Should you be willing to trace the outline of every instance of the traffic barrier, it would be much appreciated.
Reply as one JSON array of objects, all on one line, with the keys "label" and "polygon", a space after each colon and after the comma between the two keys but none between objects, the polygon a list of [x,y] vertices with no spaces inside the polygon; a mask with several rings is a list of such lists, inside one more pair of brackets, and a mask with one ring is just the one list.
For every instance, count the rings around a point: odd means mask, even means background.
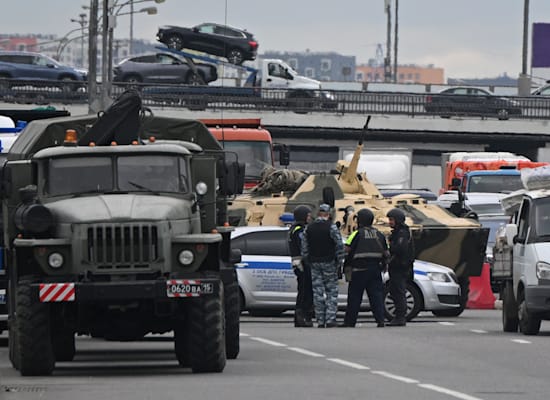
[{"label": "traffic barrier", "polygon": [[490,267],[489,263],[484,263],[482,269],[481,275],[477,277],[469,277],[469,283],[470,281],[468,299],[466,307],[470,309],[494,309],[496,299],[492,291],[490,281]]}]

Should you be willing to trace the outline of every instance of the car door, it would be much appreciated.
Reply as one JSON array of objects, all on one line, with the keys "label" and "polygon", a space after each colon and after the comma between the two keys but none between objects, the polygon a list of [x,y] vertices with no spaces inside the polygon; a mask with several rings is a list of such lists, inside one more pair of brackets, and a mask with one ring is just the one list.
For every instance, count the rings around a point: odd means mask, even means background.
[{"label": "car door", "polygon": [[265,88],[279,88],[286,89],[291,81],[293,80],[293,77],[283,65],[278,62],[269,62],[267,66],[267,75],[265,81]]},{"label": "car door", "polygon": [[297,290],[296,278],[292,269],[287,237],[289,230],[281,230],[249,232],[232,240],[232,247],[240,249],[242,253],[242,261],[237,266],[237,273],[240,286],[245,296],[248,308],[258,307],[278,309],[294,308]]},{"label": "car door", "polygon": [[158,83],[185,83],[185,77],[189,69],[188,65],[172,55],[164,54],[156,54],[155,67],[155,78]]},{"label": "car door", "polygon": [[519,210],[518,227],[518,233],[514,240],[515,243],[513,249],[513,278],[515,295],[517,296],[517,288],[520,281],[526,282],[526,268],[529,268],[530,259],[529,261],[530,251],[529,239],[531,228],[530,224],[531,212],[531,204],[529,199],[524,199]]},{"label": "car door", "polygon": [[496,102],[498,97],[492,95],[492,94],[480,89],[476,88],[468,88],[468,95],[471,100],[470,104],[472,113],[479,114],[493,114],[497,105]]},{"label": "car door", "polygon": [[58,66],[50,59],[46,57],[40,55],[32,56],[32,62],[29,67],[31,74],[34,79],[57,80],[59,75]]},{"label": "car door", "polygon": [[18,54],[9,56],[7,61],[11,63],[13,67],[12,73],[12,77],[16,79],[36,79],[34,76],[34,69],[32,64],[33,62],[33,58],[31,55]]},{"label": "car door", "polygon": [[193,28],[193,33],[190,39],[189,47],[193,49],[214,55],[222,56],[224,54],[219,49],[223,48],[222,41],[223,37],[218,33],[216,31],[218,26],[214,24],[202,24]]}]

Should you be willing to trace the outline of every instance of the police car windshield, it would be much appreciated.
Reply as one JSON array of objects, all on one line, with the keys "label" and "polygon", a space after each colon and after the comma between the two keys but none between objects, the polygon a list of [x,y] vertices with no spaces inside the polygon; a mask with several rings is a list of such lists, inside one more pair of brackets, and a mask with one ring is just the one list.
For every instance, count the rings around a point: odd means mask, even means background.
[{"label": "police car windshield", "polygon": [[184,193],[188,191],[187,164],[183,157],[164,155],[144,155],[106,157],[66,158],[50,159],[48,166],[47,178],[44,188],[45,195],[54,196],[88,193],[123,192],[173,192]]}]

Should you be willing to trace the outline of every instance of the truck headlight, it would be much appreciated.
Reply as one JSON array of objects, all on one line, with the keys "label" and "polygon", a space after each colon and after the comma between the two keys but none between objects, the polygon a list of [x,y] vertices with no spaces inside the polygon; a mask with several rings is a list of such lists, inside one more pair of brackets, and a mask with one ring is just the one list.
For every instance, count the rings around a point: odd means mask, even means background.
[{"label": "truck headlight", "polygon": [[536,275],[538,279],[541,279],[550,280],[550,264],[543,262],[537,262],[536,267]]},{"label": "truck headlight", "polygon": [[183,265],[186,266],[191,265],[194,260],[194,255],[192,251],[188,250],[183,250],[179,253],[178,258],[179,262]]},{"label": "truck headlight", "polygon": [[451,280],[449,277],[446,273],[436,272],[428,272],[427,275],[430,280],[438,282],[450,282]]},{"label": "truck headlight", "polygon": [[51,253],[48,257],[48,263],[51,268],[57,269],[63,266],[64,260],[63,255],[57,252],[53,252],[55,253]]}]

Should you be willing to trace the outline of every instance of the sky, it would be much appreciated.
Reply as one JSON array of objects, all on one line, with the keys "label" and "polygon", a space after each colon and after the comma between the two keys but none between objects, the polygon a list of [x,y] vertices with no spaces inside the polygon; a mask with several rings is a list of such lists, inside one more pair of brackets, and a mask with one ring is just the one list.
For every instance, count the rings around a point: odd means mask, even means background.
[{"label": "sky", "polygon": [[[216,22],[246,29],[254,34],[260,46],[259,53],[266,51],[303,51],[322,52],[335,51],[341,54],[355,56],[358,64],[375,57],[377,44],[381,43],[386,50],[387,20],[383,0],[279,0],[275,1],[255,0],[167,0],[157,5],[153,0],[135,0],[135,10],[156,5],[158,11],[158,15],[134,14],[134,38],[154,40],[159,26],[166,25],[193,26],[203,22]],[[434,65],[445,69],[445,78],[478,78],[499,76],[505,74],[515,79],[522,70],[523,17],[524,0],[399,0],[398,25],[398,64]],[[70,21],[83,12],[82,5],[89,5],[89,0],[3,0],[9,3],[9,12],[1,13],[0,33],[36,33],[64,35],[80,25]],[[530,24],[537,22],[550,22],[550,0],[530,0]],[[118,17],[115,38],[129,38],[129,19],[127,15]],[[395,17],[395,0],[392,0],[392,42]],[[130,0],[117,0],[120,5]],[[130,9],[126,5],[120,13]]]}]

